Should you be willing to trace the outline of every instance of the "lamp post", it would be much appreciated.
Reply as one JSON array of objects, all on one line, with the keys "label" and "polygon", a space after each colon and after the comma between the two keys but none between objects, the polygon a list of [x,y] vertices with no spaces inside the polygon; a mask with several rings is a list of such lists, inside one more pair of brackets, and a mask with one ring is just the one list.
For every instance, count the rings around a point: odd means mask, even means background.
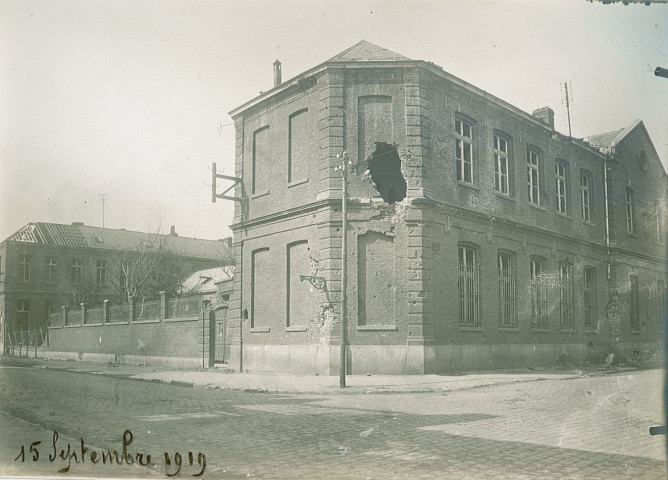
[{"label": "lamp post", "polygon": [[346,370],[347,348],[347,297],[346,293],[347,277],[347,169],[349,164],[347,152],[341,154],[337,154],[337,158],[342,159],[341,165],[337,166],[335,170],[341,170],[342,174],[342,232],[341,255],[342,262],[341,267],[341,336],[340,359],[339,384],[340,388],[346,388]]}]

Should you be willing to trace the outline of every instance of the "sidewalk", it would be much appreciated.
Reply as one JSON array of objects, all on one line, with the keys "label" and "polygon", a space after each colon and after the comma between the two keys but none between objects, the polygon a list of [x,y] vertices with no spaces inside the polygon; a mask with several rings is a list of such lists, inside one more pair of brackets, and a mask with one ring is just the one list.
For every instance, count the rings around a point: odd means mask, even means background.
[{"label": "sidewalk", "polygon": [[279,393],[399,393],[438,392],[462,390],[486,386],[553,379],[565,379],[599,375],[625,371],[618,368],[599,370],[553,370],[533,371],[526,369],[521,370],[445,375],[347,375],[346,380],[347,388],[339,389],[339,376],[299,375],[276,373],[231,373],[223,369],[189,370],[162,369],[158,367],[102,364],[95,363],[16,358],[4,358],[1,363],[41,368],[62,370],[93,374],[115,376],[138,380],[168,383],[184,386],[193,386],[209,388]]}]

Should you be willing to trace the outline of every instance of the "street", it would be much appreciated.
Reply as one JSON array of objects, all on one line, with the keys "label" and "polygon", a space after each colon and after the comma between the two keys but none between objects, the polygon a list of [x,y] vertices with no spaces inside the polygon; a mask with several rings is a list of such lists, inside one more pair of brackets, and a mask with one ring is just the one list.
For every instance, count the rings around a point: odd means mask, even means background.
[{"label": "street", "polygon": [[664,371],[658,369],[564,379],[551,379],[422,393],[376,393],[280,394],[252,391],[234,391],[175,385],[108,376],[2,363],[0,367],[0,418],[3,433],[0,445],[0,475],[156,477],[251,478],[310,478],[363,479],[372,478],[527,479],[665,479],[665,436],[649,436],[649,426],[664,425],[661,392]]}]

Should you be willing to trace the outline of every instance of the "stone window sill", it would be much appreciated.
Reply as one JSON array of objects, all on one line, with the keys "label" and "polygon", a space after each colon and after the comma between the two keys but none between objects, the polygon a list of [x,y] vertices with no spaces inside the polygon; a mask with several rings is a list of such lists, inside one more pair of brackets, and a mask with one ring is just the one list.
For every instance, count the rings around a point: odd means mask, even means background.
[{"label": "stone window sill", "polygon": [[304,178],[302,179],[293,180],[289,182],[288,183],[288,188],[289,188],[306,183],[308,182],[308,178]]},{"label": "stone window sill", "polygon": [[547,209],[541,205],[532,203],[528,203],[528,205],[532,208],[545,212],[547,211]]},{"label": "stone window sill", "polygon": [[284,330],[287,332],[306,332],[308,329],[308,327],[306,326],[289,326]]},{"label": "stone window sill", "polygon": [[519,330],[520,329],[516,326],[506,326],[500,325],[499,327],[499,331],[508,332],[518,332]]},{"label": "stone window sill", "polygon": [[251,199],[253,199],[268,195],[269,195],[270,191],[268,190],[263,190],[265,191],[261,191],[251,194]]},{"label": "stone window sill", "polygon": [[250,330],[251,333],[269,333],[270,331],[270,327],[252,327]]},{"label": "stone window sill", "polygon": [[477,191],[480,191],[480,188],[471,183],[468,183],[460,180],[456,182],[459,184],[457,185],[464,187]]},{"label": "stone window sill", "polygon": [[495,196],[499,198],[501,198],[507,201],[516,202],[516,199],[511,196],[510,194],[506,194],[499,192],[495,192]]},{"label": "stone window sill", "polygon": [[357,330],[360,331],[397,331],[397,326],[395,325],[363,325],[361,326],[357,326]]},{"label": "stone window sill", "polygon": [[531,329],[532,333],[547,333],[549,332],[547,328],[543,328],[535,327]]},{"label": "stone window sill", "polygon": [[461,332],[482,332],[482,327],[480,326],[472,326],[460,325],[459,327]]},{"label": "stone window sill", "polygon": [[196,315],[192,315],[190,316],[180,317],[168,318],[163,321],[165,322],[179,322],[194,321],[198,320],[198,316]]}]

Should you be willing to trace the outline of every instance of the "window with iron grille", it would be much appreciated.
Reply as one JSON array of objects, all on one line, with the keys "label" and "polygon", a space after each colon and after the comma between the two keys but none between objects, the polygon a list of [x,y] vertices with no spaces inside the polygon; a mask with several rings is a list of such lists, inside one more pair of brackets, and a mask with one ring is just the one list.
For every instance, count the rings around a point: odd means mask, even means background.
[{"label": "window with iron grille", "polygon": [[499,288],[499,304],[500,308],[499,315],[499,321],[501,326],[508,327],[517,327],[516,314],[516,280],[515,263],[513,254],[505,252],[500,252],[498,256]]},{"label": "window with iron grille", "polygon": [[17,315],[16,313],[17,329],[20,330],[27,330],[29,326],[30,312],[30,301],[25,299],[17,300]]},{"label": "window with iron grille", "polygon": [[561,161],[558,161],[555,166],[556,180],[557,208],[558,212],[564,214],[568,214],[567,197],[567,167],[565,163]]},{"label": "window with iron grille", "polygon": [[532,258],[530,262],[531,305],[532,327],[534,328],[547,329],[547,293],[545,271],[545,264],[542,259]]},{"label": "window with iron grille", "polygon": [[630,188],[626,188],[626,209],[627,231],[630,235],[635,233],[634,217],[634,191]]},{"label": "window with iron grille", "polygon": [[590,330],[597,328],[596,309],[596,269],[593,267],[585,267],[583,273],[584,288],[583,295],[585,328]]},{"label": "window with iron grille", "polygon": [[457,119],[455,122],[455,135],[456,157],[457,180],[471,184],[473,183],[472,127],[472,124],[463,120]]},{"label": "window with iron grille", "polygon": [[586,222],[590,222],[591,220],[590,202],[591,176],[588,172],[581,172],[580,180],[581,180],[580,190],[581,194],[581,214],[582,220]]},{"label": "window with iron grille", "polygon": [[106,283],[106,260],[96,260],[96,286],[104,286]]},{"label": "window with iron grille", "polygon": [[529,203],[536,205],[540,205],[540,182],[539,159],[539,155],[537,151],[529,149],[527,152],[527,161],[528,183],[528,197]]},{"label": "window with iron grille", "polygon": [[630,311],[630,326],[632,331],[640,331],[640,295],[638,277],[636,276],[629,276],[630,284],[629,305]]},{"label": "window with iron grille", "polygon": [[559,279],[560,301],[560,327],[563,328],[570,329],[574,327],[574,319],[573,310],[574,306],[573,301],[573,266],[567,262],[559,264]]},{"label": "window with iron grille", "polygon": [[459,311],[460,325],[465,326],[472,326],[476,327],[480,325],[479,312],[479,266],[477,262],[477,253],[474,248],[467,246],[460,246],[458,250],[458,258],[459,276],[458,281],[459,303]]},{"label": "window with iron grille", "polygon": [[73,259],[71,265],[71,283],[77,285],[81,284],[82,280],[82,259]]},{"label": "window with iron grille", "polygon": [[49,257],[46,262],[45,282],[50,283],[57,283],[57,259],[53,257]]},{"label": "window with iron grille", "polygon": [[494,135],[494,155],[495,177],[495,191],[506,195],[510,193],[509,188],[509,152],[507,139],[499,135]]},{"label": "window with iron grille", "polygon": [[30,260],[28,256],[21,256],[20,259],[21,277],[21,281],[27,282],[30,281]]}]

